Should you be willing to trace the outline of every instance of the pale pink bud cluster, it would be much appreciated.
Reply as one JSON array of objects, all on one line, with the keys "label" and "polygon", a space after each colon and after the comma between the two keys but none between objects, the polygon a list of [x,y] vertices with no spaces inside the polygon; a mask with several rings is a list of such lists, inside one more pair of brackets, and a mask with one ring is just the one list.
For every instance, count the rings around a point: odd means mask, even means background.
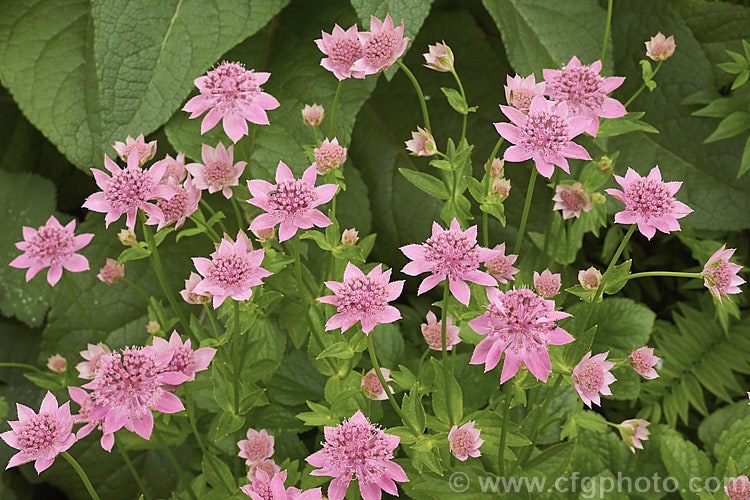
[{"label": "pale pink bud cluster", "polygon": [[127,137],[125,142],[116,141],[112,147],[117,153],[120,159],[128,164],[128,166],[141,166],[154,157],[157,149],[157,141],[146,142],[143,134],[140,134],[135,140],[130,136]]},{"label": "pale pink bud cluster", "polygon": [[315,160],[313,165],[319,174],[324,174],[331,170],[338,168],[346,161],[347,155],[347,148],[341,146],[336,138],[330,141],[326,138],[322,143],[320,147],[313,149]]},{"label": "pale pink bud cluster", "polygon": [[598,288],[602,278],[602,273],[592,266],[585,270],[580,270],[578,274],[578,278],[579,282],[584,289],[589,290],[594,290]]},{"label": "pale pink bud cluster", "polygon": [[[426,318],[427,323],[421,323],[421,332],[430,349],[442,351],[442,320],[437,322],[437,317],[432,311],[428,311]],[[446,350],[451,351],[454,345],[458,344],[461,340],[459,336],[460,331],[460,327],[452,324],[452,319],[449,315],[446,320]]]},{"label": "pale pink bud cluster", "polygon": [[449,46],[443,42],[428,46],[428,53],[423,54],[426,64],[423,66],[441,72],[448,72],[454,70],[454,55]]},{"label": "pale pink bud cluster", "polygon": [[465,461],[469,456],[474,457],[482,456],[479,450],[484,441],[480,437],[481,430],[475,428],[475,421],[469,421],[461,426],[453,425],[448,435],[448,439],[451,453],[460,461]]},{"label": "pale pink bud cluster", "polygon": [[352,246],[356,244],[359,239],[359,235],[358,231],[354,228],[350,228],[342,231],[341,241],[342,245],[347,246]]},{"label": "pale pink bud cluster", "polygon": [[561,287],[561,275],[558,273],[553,274],[549,269],[546,269],[540,274],[534,270],[533,276],[534,288],[540,296],[548,299],[557,295]]},{"label": "pale pink bud cluster", "polygon": [[641,442],[647,440],[650,432],[646,427],[650,424],[648,421],[640,419],[630,419],[622,422],[617,428],[622,438],[633,453],[635,453],[636,449],[643,449]]},{"label": "pale pink bud cluster", "polygon": [[672,56],[675,50],[676,46],[673,35],[666,37],[659,31],[657,35],[653,36],[649,41],[645,42],[646,50],[646,55],[651,59],[655,61],[663,61]]},{"label": "pale pink bud cluster", "polygon": [[655,368],[661,359],[653,354],[653,348],[645,346],[638,349],[633,349],[628,358],[629,363],[636,372],[646,379],[654,379],[659,376]]},{"label": "pale pink bud cluster", "polygon": [[405,142],[407,150],[413,155],[420,156],[431,156],[435,154],[437,150],[434,138],[430,132],[420,127],[417,127],[417,132],[411,132],[412,136],[411,140]]},{"label": "pale pink bud cluster", "polygon": [[54,355],[49,357],[47,363],[47,368],[52,371],[58,373],[63,373],[67,371],[67,362],[66,358],[59,354]]},{"label": "pale pink bud cluster", "polygon": [[[373,400],[384,400],[388,399],[385,389],[380,381],[375,369],[373,368],[363,376],[361,384],[362,389],[366,397]],[[390,375],[390,370],[386,368],[380,368],[381,373],[385,382],[390,382],[393,380]],[[394,389],[389,386],[390,393],[394,393]]]},{"label": "pale pink bud cluster", "polygon": [[118,265],[115,259],[107,258],[104,265],[97,274],[97,278],[104,283],[108,285],[111,285],[120,281],[124,278],[125,268],[124,264]]},{"label": "pale pink bud cluster", "polygon": [[325,112],[323,106],[316,104],[310,105],[306,104],[301,112],[304,124],[310,127],[314,128],[319,126],[324,118]]},{"label": "pale pink bud cluster", "polygon": [[509,179],[503,178],[494,178],[491,187],[492,194],[498,197],[502,201],[507,198],[511,189],[511,183]]},{"label": "pale pink bud cluster", "polygon": [[603,395],[611,395],[610,384],[617,380],[610,372],[616,363],[606,361],[608,352],[598,354],[593,356],[588,352],[574,368],[571,376],[574,387],[579,394],[584,403],[590,408],[592,404],[600,405],[600,393]]}]

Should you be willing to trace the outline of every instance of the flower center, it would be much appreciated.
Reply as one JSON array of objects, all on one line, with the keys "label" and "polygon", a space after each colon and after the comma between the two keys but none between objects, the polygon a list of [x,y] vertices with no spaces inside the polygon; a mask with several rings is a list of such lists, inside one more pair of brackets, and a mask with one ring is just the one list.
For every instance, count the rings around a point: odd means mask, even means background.
[{"label": "flower center", "polygon": [[[249,439],[245,446],[245,452],[248,456],[248,459],[254,461],[259,461],[267,457],[270,453],[267,440],[260,436],[256,436]],[[269,471],[269,477],[274,475]]]},{"label": "flower center", "polygon": [[219,161],[215,161],[207,164],[203,173],[205,179],[208,184],[213,187],[223,187],[231,181],[234,173],[232,166],[225,162]]},{"label": "flower center", "polygon": [[33,454],[43,452],[51,446],[55,444],[60,428],[59,422],[56,417],[48,413],[41,413],[23,422],[21,429],[17,433],[20,449],[29,454]]},{"label": "flower center", "polygon": [[726,291],[731,285],[732,278],[734,274],[730,268],[730,263],[725,260],[721,260],[716,263],[714,268],[710,272],[715,287],[721,292]]},{"label": "flower center", "polygon": [[675,203],[674,197],[669,192],[664,182],[655,179],[641,178],[633,181],[625,191],[625,195],[628,208],[638,213],[648,219],[652,217],[659,217],[671,212]]},{"label": "flower center", "polygon": [[385,287],[382,283],[373,281],[366,277],[358,277],[345,281],[338,295],[339,296],[338,311],[342,313],[369,314],[376,313],[384,309],[387,304],[387,296]]},{"label": "flower center", "polygon": [[193,350],[185,346],[181,346],[173,351],[173,356],[167,368],[168,371],[175,371],[185,373],[189,371],[189,369],[193,367],[195,363],[195,358]]},{"label": "flower center", "polygon": [[586,200],[583,195],[579,192],[571,190],[564,190],[559,193],[566,207],[570,210],[577,211],[581,210],[584,205]]},{"label": "flower center", "polygon": [[543,295],[548,297],[556,294],[558,290],[558,285],[556,281],[551,277],[545,276],[540,276],[537,282],[536,287],[539,293]]},{"label": "flower center", "polygon": [[72,242],[71,235],[63,228],[42,226],[32,238],[29,242],[28,252],[32,258],[40,260],[49,261],[55,264],[60,258],[72,253],[69,249]]},{"label": "flower center", "polygon": [[274,214],[287,218],[293,217],[308,210],[318,197],[313,187],[299,179],[297,180],[287,180],[277,184],[274,189],[268,193],[268,199],[271,210]]},{"label": "flower center", "polygon": [[579,371],[577,375],[579,383],[586,394],[594,394],[598,392],[604,383],[604,371],[601,365],[595,361],[588,361],[588,363]]},{"label": "flower center", "polygon": [[474,440],[471,434],[468,430],[459,430],[454,433],[451,439],[451,444],[453,449],[456,453],[461,455],[465,455],[472,451],[474,447]]},{"label": "flower center", "polygon": [[106,199],[113,208],[118,209],[129,207],[137,207],[145,202],[149,199],[151,190],[153,186],[153,182],[146,172],[137,167],[127,168],[113,175],[104,191]]},{"label": "flower center", "polygon": [[348,421],[338,427],[332,428],[323,444],[328,463],[341,472],[350,475],[355,473],[360,484],[369,484],[377,481],[386,471],[383,463],[391,458],[384,435],[383,431],[369,424],[359,424]]},{"label": "flower center", "polygon": [[636,372],[640,373],[647,372],[651,367],[648,361],[644,352],[636,350],[638,351],[633,351],[629,357],[629,362]]},{"label": "flower center", "polygon": [[444,273],[449,276],[461,277],[466,271],[476,270],[479,264],[479,251],[476,244],[461,232],[449,230],[430,237],[426,241],[424,245],[425,251],[425,259],[432,264],[434,274]]},{"label": "flower center", "polygon": [[246,258],[234,255],[221,255],[214,258],[211,263],[211,266],[207,274],[208,279],[216,283],[221,287],[226,289],[237,286],[240,286],[251,277],[252,269]]},{"label": "flower center", "polygon": [[423,335],[426,341],[430,347],[435,347],[442,348],[442,341],[441,322],[437,322],[436,324],[426,325],[423,331]]},{"label": "flower center", "polygon": [[563,68],[557,78],[547,82],[546,91],[553,100],[567,102],[573,109],[577,113],[589,110],[598,110],[603,105],[605,94],[602,88],[604,80],[600,75],[587,66],[578,68]]},{"label": "flower center", "polygon": [[358,41],[345,37],[334,39],[327,48],[328,56],[332,61],[333,64],[348,68],[352,66],[354,62],[362,57],[363,50],[361,45]]},{"label": "flower center", "polygon": [[532,100],[536,96],[533,92],[527,89],[520,88],[512,91],[511,96],[511,105],[516,108],[523,111],[528,111]]},{"label": "flower center", "polygon": [[145,144],[138,142],[134,142],[126,145],[123,151],[123,158],[126,160],[133,154],[140,159],[144,159],[148,156],[150,152],[150,148]]},{"label": "flower center", "polygon": [[147,354],[141,349],[128,348],[121,353],[114,353],[101,356],[95,377],[96,387],[92,396],[96,402],[104,405],[117,406],[129,406],[131,410],[135,410],[155,405],[157,398],[159,387],[155,379],[157,372],[153,357]]},{"label": "flower center", "polygon": [[381,394],[385,390],[379,379],[376,372],[371,371],[364,376],[362,385],[365,391],[370,394],[375,395]]},{"label": "flower center", "polygon": [[183,187],[175,190],[174,196],[169,200],[161,199],[157,200],[157,205],[161,210],[164,216],[165,222],[174,222],[180,219],[180,217],[184,215],[188,207],[188,198],[187,193]]},{"label": "flower center", "polygon": [[395,33],[388,31],[382,31],[371,36],[364,46],[364,57],[369,64],[374,65],[381,65],[387,61],[393,54],[398,45],[398,41]]},{"label": "flower center", "polygon": [[508,256],[500,255],[491,260],[486,264],[488,271],[493,275],[502,276],[506,276],[510,274],[511,263],[509,261]]},{"label": "flower center", "polygon": [[330,168],[337,168],[346,158],[345,148],[343,147],[333,144],[318,148],[315,152],[315,160],[317,165]]},{"label": "flower center", "polygon": [[519,289],[506,292],[500,299],[500,307],[490,303],[489,310],[489,316],[497,320],[493,334],[497,334],[512,341],[511,348],[517,351],[537,351],[544,348],[547,344],[547,334],[556,328],[556,323],[546,318],[547,313],[551,307],[546,300],[538,296],[532,291],[528,289]]},{"label": "flower center", "polygon": [[259,86],[256,82],[254,73],[245,69],[242,64],[236,63],[223,62],[216,68],[207,73],[202,94],[210,99],[215,107],[223,112],[234,111],[238,106],[250,104],[261,91]]},{"label": "flower center", "polygon": [[531,111],[527,116],[526,122],[522,128],[522,135],[520,145],[532,150],[542,150],[546,153],[551,154],[555,154],[559,152],[569,140],[569,128],[567,122],[558,115],[546,112],[532,113]]}]

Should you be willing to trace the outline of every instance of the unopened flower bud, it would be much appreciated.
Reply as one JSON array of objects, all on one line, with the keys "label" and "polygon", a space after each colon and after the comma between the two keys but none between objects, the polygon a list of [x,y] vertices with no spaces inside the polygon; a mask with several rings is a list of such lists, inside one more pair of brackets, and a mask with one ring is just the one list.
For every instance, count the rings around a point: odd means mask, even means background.
[{"label": "unopened flower bud", "polygon": [[354,228],[350,228],[343,231],[341,241],[344,246],[352,246],[357,243],[359,239],[358,235],[358,231]]},{"label": "unopened flower bud", "polygon": [[49,357],[47,364],[48,369],[54,372],[59,373],[64,373],[67,369],[67,362],[66,358],[59,354],[54,355]]},{"label": "unopened flower bud", "polygon": [[255,235],[259,242],[263,243],[268,241],[272,239],[275,235],[275,226],[270,228],[257,230],[252,230],[252,233]]},{"label": "unopened flower bud", "polygon": [[[492,162],[488,161],[484,166],[486,172],[487,170],[490,176],[491,177],[499,177],[503,175],[504,164],[504,160],[499,158],[494,158],[490,161]],[[487,167],[489,163],[489,168]]]},{"label": "unopened flower bud", "polygon": [[419,126],[417,132],[411,132],[412,136],[411,140],[405,142],[407,150],[411,152],[411,154],[419,156],[430,156],[434,155],[437,149],[434,139],[430,132],[420,127]]},{"label": "unopened flower bud", "polygon": [[108,285],[111,285],[120,281],[124,278],[124,271],[125,273],[124,265],[117,265],[116,260],[111,258],[107,258],[104,265],[97,274],[97,278],[104,283]]},{"label": "unopened flower bud", "polygon": [[497,178],[493,180],[491,188],[492,194],[503,200],[508,197],[511,187],[511,183],[509,179],[503,178]]},{"label": "unopened flower bud", "polygon": [[452,50],[443,42],[428,47],[429,51],[428,53],[424,53],[423,56],[426,62],[425,67],[442,72],[450,72],[454,67],[454,56]]},{"label": "unopened flower bud", "polygon": [[589,290],[596,290],[601,282],[602,276],[601,272],[596,269],[596,268],[592,266],[585,270],[580,270],[578,276],[579,282],[583,288]]},{"label": "unopened flower bud", "polygon": [[323,106],[317,104],[309,105],[306,104],[302,110],[302,115],[304,124],[311,127],[316,127],[320,125],[325,115],[325,112]]},{"label": "unopened flower bud", "polygon": [[598,192],[595,192],[591,194],[591,202],[595,204],[604,204],[606,201],[606,197],[607,196],[602,193]]},{"label": "unopened flower bud", "polygon": [[160,327],[159,323],[155,321],[149,321],[146,327],[147,332],[150,334],[155,334],[159,332],[161,328]]},{"label": "unopened flower bud", "polygon": [[136,236],[133,230],[129,229],[123,229],[117,234],[118,238],[123,245],[130,246],[134,245],[136,242]]},{"label": "unopened flower bud", "polygon": [[663,61],[672,56],[675,50],[676,46],[673,35],[666,38],[661,32],[659,32],[654,36],[649,41],[645,42],[646,48],[646,55],[651,59],[655,61]]},{"label": "unopened flower bud", "polygon": [[602,156],[597,163],[597,168],[601,171],[607,173],[612,173],[614,169],[614,163],[612,159],[607,156]]}]

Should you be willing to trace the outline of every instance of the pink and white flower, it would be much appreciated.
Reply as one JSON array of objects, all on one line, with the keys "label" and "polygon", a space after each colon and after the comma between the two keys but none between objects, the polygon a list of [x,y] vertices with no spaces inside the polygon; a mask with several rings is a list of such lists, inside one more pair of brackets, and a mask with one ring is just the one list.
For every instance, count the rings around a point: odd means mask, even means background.
[{"label": "pink and white flower", "polygon": [[653,354],[653,348],[645,346],[638,349],[633,349],[628,358],[629,363],[636,372],[646,379],[654,379],[659,376],[655,368],[661,359]]},{"label": "pink and white flower", "polygon": [[76,365],[76,368],[79,373],[79,378],[88,379],[93,379],[99,366],[99,362],[102,356],[111,353],[110,348],[102,342],[95,344],[88,344],[86,350],[79,352],[85,361],[81,362]]},{"label": "pink and white flower", "polygon": [[411,132],[412,136],[411,140],[405,142],[406,148],[412,155],[421,156],[433,156],[437,151],[437,149],[434,138],[430,132],[418,126],[416,132]]},{"label": "pink and white flower", "polygon": [[359,238],[359,234],[356,228],[350,228],[342,231],[341,241],[342,245],[349,247],[354,245],[358,242]]},{"label": "pink and white flower", "polygon": [[[420,325],[422,334],[430,349],[442,351],[442,320],[437,322],[437,317],[432,311],[428,311],[426,318],[427,322]],[[452,324],[452,319],[449,315],[446,320],[446,350],[451,351],[453,346],[461,342],[459,335],[461,328]]]},{"label": "pink and white flower", "polygon": [[659,32],[654,36],[649,41],[645,42],[646,50],[646,55],[651,59],[655,61],[663,61],[672,56],[675,50],[676,46],[673,36],[666,37],[660,32]]},{"label": "pink and white flower", "polygon": [[540,274],[534,270],[533,277],[534,287],[537,293],[542,297],[548,299],[557,295],[561,287],[561,275],[558,273],[551,273],[550,269],[546,269]]},{"label": "pink and white flower", "polygon": [[396,62],[406,49],[409,39],[403,36],[404,32],[404,23],[403,18],[399,27],[394,27],[394,23],[388,13],[383,22],[371,15],[370,31],[357,33],[362,46],[362,57],[354,63],[353,69],[357,71],[363,71],[365,75],[374,74],[387,69]]},{"label": "pink and white flower", "polygon": [[454,70],[454,54],[448,45],[443,42],[428,46],[428,53],[423,54],[426,64],[423,66],[441,72],[448,72]]},{"label": "pink and white flower", "polygon": [[282,470],[280,468],[273,459],[264,459],[250,465],[247,475],[248,480],[255,481],[256,477],[261,473],[259,472],[264,472],[268,477],[272,477],[279,473]]},{"label": "pink and white flower", "polygon": [[246,439],[240,440],[237,444],[239,450],[238,457],[246,459],[246,465],[256,465],[269,458],[274,454],[274,437],[268,434],[265,429],[257,430],[249,428],[246,433]]},{"label": "pink and white flower", "polygon": [[513,265],[519,256],[514,254],[505,255],[505,243],[501,244],[496,246],[493,249],[500,253],[485,263],[485,265],[488,271],[499,283],[506,284],[511,280],[514,280],[513,276],[519,271]]},{"label": "pink and white flower", "polygon": [[580,218],[581,211],[588,212],[591,210],[591,201],[588,193],[580,182],[576,182],[571,185],[567,184],[558,184],[555,188],[555,196],[552,198],[555,202],[553,210],[561,210],[563,219]]},{"label": "pink and white flower", "polygon": [[182,373],[188,377],[185,381],[191,381],[195,379],[195,374],[200,371],[206,370],[210,363],[216,353],[216,349],[209,347],[202,347],[195,350],[191,349],[191,340],[187,339],[184,343],[177,332],[173,331],[168,341],[159,337],[154,337],[152,344],[154,353],[160,355],[171,352],[172,356],[169,362],[165,367],[165,371]]},{"label": "pink and white flower", "polygon": [[185,160],[184,154],[180,153],[174,158],[170,155],[166,155],[165,158],[154,163],[154,165],[164,165],[165,169],[165,172],[161,180],[161,184],[167,184],[173,181],[180,183],[184,180],[186,175]]},{"label": "pink and white flower", "polygon": [[157,141],[146,142],[143,134],[141,134],[135,139],[128,135],[125,142],[115,141],[113,147],[122,161],[126,162],[128,166],[139,167],[143,165],[148,161],[154,157],[157,149]]},{"label": "pink and white flower", "polygon": [[596,290],[599,286],[602,279],[602,275],[600,271],[592,266],[585,270],[579,270],[578,277],[579,282],[584,289],[589,290]]},{"label": "pink and white flower", "polygon": [[647,440],[650,432],[646,427],[651,423],[642,419],[632,419],[623,421],[618,427],[618,430],[622,438],[633,453],[635,453],[636,449],[643,449],[641,442]]},{"label": "pink and white flower", "polygon": [[711,256],[706,263],[703,270],[704,286],[721,302],[724,298],[728,299],[728,294],[732,294],[741,293],[739,286],[745,283],[744,279],[739,277],[738,273],[743,267],[734,263],[729,260],[737,249],[726,249],[726,245],[722,245],[723,246]]},{"label": "pink and white flower", "polygon": [[320,147],[314,149],[314,156],[315,160],[313,164],[319,174],[324,174],[333,169],[340,167],[346,161],[347,155],[347,149],[339,144],[336,137],[331,142],[326,138],[322,143]]},{"label": "pink and white flower", "polygon": [[195,287],[202,281],[202,277],[198,274],[194,272],[191,272],[190,276],[185,282],[185,288],[179,292],[184,301],[190,304],[197,304],[195,305],[206,303],[211,299],[210,295],[202,295],[195,293]]},{"label": "pink and white flower", "polygon": [[590,350],[574,368],[571,375],[574,387],[579,394],[584,403],[590,408],[592,404],[600,405],[600,393],[603,395],[611,395],[610,384],[616,381],[616,378],[611,374],[610,370],[614,367],[615,363],[606,361],[609,352],[602,353],[592,356]]},{"label": "pink and white flower", "polygon": [[744,475],[740,475],[740,476],[728,479],[725,488],[725,492],[730,500],[746,500],[750,499],[750,480]]},{"label": "pink and white flower", "polygon": [[157,225],[157,231],[174,222],[176,229],[183,225],[187,217],[191,216],[197,209],[201,196],[201,192],[193,183],[193,179],[188,175],[182,185],[174,180],[170,180],[167,184],[172,188],[174,195],[169,200],[163,199],[157,200],[156,203],[161,212],[161,217],[150,216],[146,222],[148,225]]},{"label": "pink and white flower", "polygon": [[[388,398],[386,391],[379,379],[374,368],[373,368],[363,376],[361,384],[362,389],[366,397],[373,400],[387,400]],[[390,376],[390,369],[380,367],[381,373],[386,383],[393,380]],[[392,394],[395,392],[389,385],[389,389]]]},{"label": "pink and white flower", "polygon": [[449,445],[451,453],[460,461],[465,461],[469,456],[474,457],[482,456],[479,450],[484,441],[480,436],[481,430],[475,428],[475,421],[470,421],[460,426],[454,425],[449,432],[448,437]]},{"label": "pink and white flower", "polygon": [[544,95],[545,86],[545,82],[536,82],[534,73],[524,78],[517,74],[513,77],[507,75],[507,83],[504,87],[506,100],[507,104],[523,112],[528,112],[532,101],[535,97]]},{"label": "pink and white flower", "polygon": [[108,285],[114,284],[120,281],[124,278],[125,268],[124,264],[120,265],[117,265],[116,260],[111,258],[107,258],[104,265],[97,274],[97,278],[104,283]]},{"label": "pink and white flower", "polygon": [[58,373],[63,373],[67,371],[67,361],[65,357],[59,354],[56,354],[49,357],[46,365],[49,370]]},{"label": "pink and white flower", "polygon": [[285,488],[284,484],[287,476],[287,471],[281,471],[271,476],[262,470],[258,470],[252,479],[252,483],[241,487],[242,491],[253,500],[320,500],[322,496],[321,488],[316,488],[304,491],[302,491],[295,487],[291,487]]},{"label": "pink and white flower", "polygon": [[338,80],[343,80],[350,77],[359,78],[364,78],[365,74],[363,70],[354,69],[354,63],[362,57],[363,53],[363,48],[358,35],[357,25],[355,25],[344,31],[337,23],[330,34],[321,31],[322,38],[315,41],[321,52],[327,56],[321,60],[320,65],[334,74]]},{"label": "pink and white flower", "polygon": [[79,440],[87,436],[95,429],[102,431],[102,436],[100,439],[100,444],[103,450],[110,452],[114,444],[114,433],[104,433],[103,428],[104,418],[91,419],[91,411],[95,404],[92,398],[92,394],[79,387],[69,386],[68,391],[71,398],[80,406],[78,414],[72,416],[75,424],[85,424],[76,431],[76,439]]},{"label": "pink and white flower", "polygon": [[320,125],[325,115],[325,111],[323,106],[316,104],[310,105],[306,104],[301,112],[302,114],[304,124],[310,127],[314,128]]},{"label": "pink and white flower", "polygon": [[196,188],[202,190],[208,190],[210,194],[219,191],[229,200],[232,196],[231,186],[237,186],[246,166],[246,161],[233,162],[233,146],[226,147],[220,141],[214,149],[204,143],[202,146],[201,153],[203,164],[193,163],[186,165],[186,168],[194,178],[193,183]]}]

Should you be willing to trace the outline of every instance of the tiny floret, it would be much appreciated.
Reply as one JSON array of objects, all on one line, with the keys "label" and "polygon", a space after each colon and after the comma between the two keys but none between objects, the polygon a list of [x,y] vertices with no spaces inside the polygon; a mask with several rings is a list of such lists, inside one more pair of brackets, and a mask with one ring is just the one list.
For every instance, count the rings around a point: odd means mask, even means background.
[{"label": "tiny floret", "polygon": [[362,44],[362,57],[354,63],[353,69],[362,72],[366,75],[374,74],[389,68],[405,51],[409,38],[404,37],[404,23],[403,18],[399,27],[394,27],[394,23],[389,14],[382,21],[371,15],[370,31],[358,33],[359,39]]},{"label": "tiny floret", "polygon": [[210,347],[203,347],[193,350],[191,346],[190,338],[183,342],[178,332],[173,331],[168,341],[159,337],[153,338],[153,350],[156,355],[161,355],[167,353],[172,353],[171,359],[164,369],[167,371],[181,373],[187,376],[185,382],[194,380],[196,373],[207,369],[217,350]]},{"label": "tiny floret", "polygon": [[555,203],[553,209],[562,211],[563,219],[579,218],[582,212],[589,212],[591,209],[591,201],[588,193],[580,182],[576,182],[571,185],[565,184],[558,184],[555,189],[555,196],[552,198]]},{"label": "tiny floret", "polygon": [[584,289],[589,290],[594,290],[598,288],[600,283],[602,279],[602,275],[600,271],[592,266],[585,270],[580,270],[578,274],[578,278],[579,282]]},{"label": "tiny floret", "polygon": [[240,440],[237,444],[239,451],[238,456],[245,459],[248,466],[257,465],[266,459],[270,458],[274,452],[274,437],[268,434],[265,429],[257,430],[249,428],[246,433],[246,439]]},{"label": "tiny floret", "polygon": [[512,254],[505,255],[505,243],[503,243],[494,247],[494,250],[498,252],[497,255],[485,263],[487,270],[499,283],[506,284],[511,280],[515,280],[513,276],[519,271],[513,265],[518,257],[518,255]]},{"label": "tiny floret", "polygon": [[655,61],[663,61],[672,56],[675,50],[676,46],[673,36],[666,37],[660,32],[659,32],[654,36],[649,41],[645,42],[646,50],[646,55],[651,59]]},{"label": "tiny floret", "polygon": [[[439,351],[442,350],[442,320],[437,322],[437,317],[432,311],[428,311],[426,318],[427,323],[421,323],[421,332],[430,349]],[[446,320],[446,350],[451,351],[454,345],[458,344],[461,340],[459,336],[460,331],[460,327],[452,324],[452,319],[449,315]]]},{"label": "tiny floret", "polygon": [[67,362],[66,358],[59,354],[52,355],[48,358],[47,367],[50,370],[57,373],[63,373],[67,371]]},{"label": "tiny floret", "polygon": [[540,274],[534,270],[533,281],[535,289],[540,296],[548,299],[557,295],[561,287],[561,277],[560,273],[551,273],[550,269],[546,269]]},{"label": "tiny floret", "polygon": [[347,149],[339,144],[336,137],[331,142],[326,138],[323,142],[320,147],[314,149],[314,155],[315,161],[313,164],[319,174],[324,174],[333,169],[339,168],[346,160],[347,156]]},{"label": "tiny floret", "polygon": [[110,348],[102,342],[95,344],[88,344],[86,350],[79,352],[85,361],[81,362],[76,365],[76,368],[79,373],[79,377],[85,379],[93,379],[99,366],[99,362],[102,356],[111,352]]},{"label": "tiny floret", "polygon": [[641,442],[647,440],[650,432],[647,428],[650,422],[640,419],[630,419],[622,422],[617,428],[623,440],[633,453],[635,453],[636,449],[643,449]]},{"label": "tiny floret", "polygon": [[637,349],[633,349],[628,358],[629,363],[636,372],[646,379],[654,379],[659,376],[655,368],[661,359],[653,354],[653,348],[645,346]]},{"label": "tiny floret", "polygon": [[428,53],[423,54],[426,64],[423,66],[441,72],[448,72],[454,70],[454,54],[448,45],[443,42],[428,46]]},{"label": "tiny floret", "polygon": [[169,200],[163,199],[157,200],[156,203],[161,212],[161,217],[150,216],[146,222],[148,225],[157,225],[157,231],[173,223],[176,229],[183,225],[187,218],[193,214],[197,209],[201,196],[201,191],[195,186],[194,181],[189,174],[181,185],[173,176],[166,185],[171,187],[174,194]]},{"label": "tiny floret", "polygon": [[108,285],[111,285],[120,281],[124,278],[125,269],[124,264],[117,265],[116,260],[111,258],[107,258],[104,265],[97,274],[97,278],[104,283]]},{"label": "tiny floret", "polygon": [[231,186],[237,186],[246,166],[245,160],[234,163],[233,146],[226,148],[220,141],[214,149],[203,143],[201,151],[203,164],[195,163],[190,164],[185,167],[194,178],[193,183],[194,187],[200,190],[207,190],[210,194],[219,191],[229,200],[232,196]]},{"label": "tiny floret", "polygon": [[724,299],[728,299],[728,294],[736,294],[741,292],[739,286],[745,283],[744,279],[739,277],[738,273],[743,267],[728,260],[733,256],[735,249],[727,249],[725,244],[708,259],[703,270],[704,285],[720,303]]},{"label": "tiny floret", "polygon": [[507,75],[507,84],[504,86],[506,101],[508,105],[523,112],[528,112],[532,101],[535,97],[544,95],[545,86],[545,82],[536,83],[534,73],[522,79],[517,73],[514,77]]},{"label": "tiny floret", "polygon": [[616,381],[616,378],[611,374],[610,370],[614,367],[615,363],[606,361],[608,352],[598,354],[593,357],[589,351],[574,368],[571,375],[574,387],[579,394],[584,403],[590,408],[592,404],[600,405],[600,393],[603,395],[611,395],[610,384]]},{"label": "tiny floret", "polygon": [[437,150],[434,138],[433,137],[430,132],[420,127],[417,127],[417,132],[411,132],[412,136],[411,140],[405,142],[407,150],[413,155],[420,156],[431,156],[435,154]]},{"label": "tiny floret", "polygon": [[354,228],[350,228],[343,231],[341,238],[341,242],[343,246],[352,246],[356,244],[359,240],[359,235],[358,231]]},{"label": "tiny floret", "polygon": [[181,296],[188,304],[200,304],[207,303],[210,299],[210,295],[202,295],[195,293],[195,287],[201,282],[202,278],[199,274],[192,272],[185,282],[185,289],[179,292]]},{"label": "tiny floret", "polygon": [[316,104],[310,105],[306,104],[302,110],[302,116],[304,124],[310,127],[316,127],[320,125],[325,115],[325,111],[323,106]]},{"label": "tiny floret", "polygon": [[350,77],[359,78],[364,78],[365,75],[364,70],[354,68],[354,63],[362,57],[363,53],[363,48],[359,38],[356,24],[345,31],[337,24],[333,28],[331,35],[322,31],[322,38],[315,40],[318,47],[323,54],[327,56],[321,60],[320,65],[334,74],[338,80],[343,80]]},{"label": "tiny floret", "polygon": [[113,147],[122,161],[126,162],[128,166],[142,166],[154,157],[157,149],[157,141],[146,142],[143,134],[141,134],[135,139],[128,135],[125,142],[115,141]]},{"label": "tiny floret", "polygon": [[474,427],[476,421],[469,421],[461,426],[453,425],[448,435],[448,439],[451,453],[460,461],[465,461],[469,456],[474,457],[482,456],[479,450],[484,441],[480,437],[481,430]]},{"label": "tiny floret", "polygon": [[[388,399],[385,389],[379,379],[377,374],[373,368],[363,376],[361,384],[362,389],[366,397],[373,400],[384,400]],[[390,370],[386,368],[380,368],[382,376],[386,383],[393,380],[390,376]],[[393,388],[389,386],[390,393],[394,393]]]}]

